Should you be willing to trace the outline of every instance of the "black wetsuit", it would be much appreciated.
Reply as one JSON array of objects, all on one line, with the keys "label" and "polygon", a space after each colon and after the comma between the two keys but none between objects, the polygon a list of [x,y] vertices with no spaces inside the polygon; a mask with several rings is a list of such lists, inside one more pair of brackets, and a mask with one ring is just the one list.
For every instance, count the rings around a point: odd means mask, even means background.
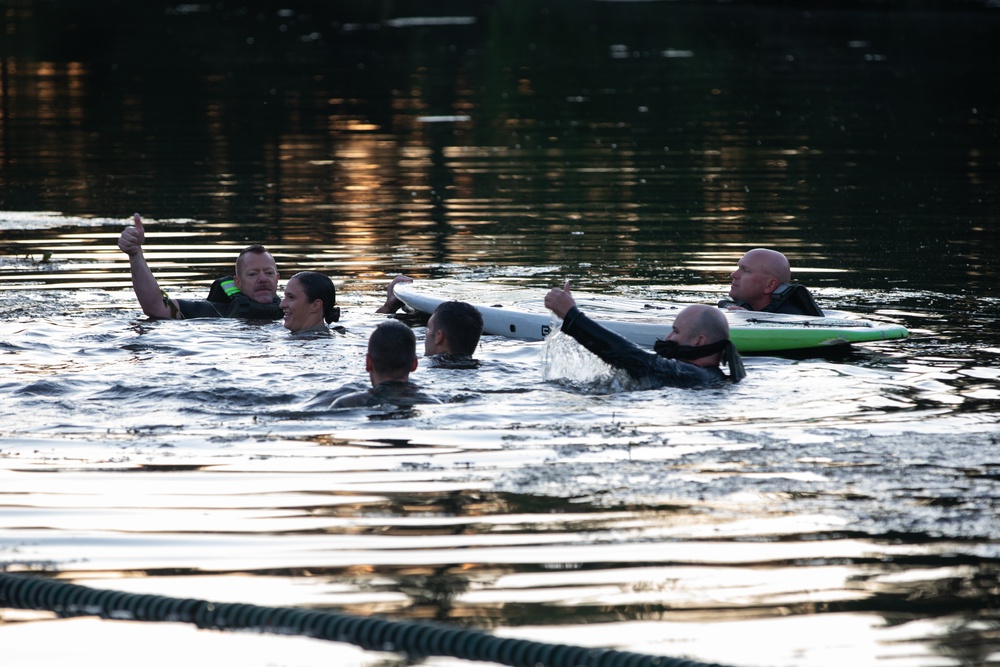
[{"label": "black wetsuit", "polygon": [[354,393],[343,396],[334,401],[330,406],[331,409],[357,407],[372,407],[387,404],[399,407],[409,407],[419,404],[441,403],[439,400],[422,392],[417,385],[406,381],[386,381],[368,390]]},{"label": "black wetsuit", "polygon": [[585,315],[574,306],[566,313],[561,331],[575,339],[590,351],[610,365],[623,370],[632,378],[655,387],[665,386],[687,388],[718,386],[726,381],[726,375],[716,366],[702,367],[690,363],[665,358],[641,348],[615,333],[603,327]]},{"label": "black wetsuit", "polygon": [[[184,319],[205,318],[237,318],[255,320],[273,320],[283,318],[283,313],[280,307],[281,299],[276,295],[269,304],[263,304],[238,291],[230,277],[216,279],[211,288],[207,300],[189,300],[177,299],[178,308]],[[228,285],[225,289],[222,285]]]}]

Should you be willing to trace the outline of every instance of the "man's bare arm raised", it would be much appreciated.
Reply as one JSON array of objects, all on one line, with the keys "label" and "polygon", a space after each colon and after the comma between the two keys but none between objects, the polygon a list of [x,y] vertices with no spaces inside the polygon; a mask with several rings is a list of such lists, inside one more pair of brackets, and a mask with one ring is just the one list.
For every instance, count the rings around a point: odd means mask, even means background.
[{"label": "man's bare arm raised", "polygon": [[170,319],[183,319],[175,300],[165,298],[143,255],[144,229],[140,215],[135,213],[133,219],[134,225],[124,229],[118,240],[118,247],[128,255],[129,259],[133,288],[142,310],[147,316]]}]

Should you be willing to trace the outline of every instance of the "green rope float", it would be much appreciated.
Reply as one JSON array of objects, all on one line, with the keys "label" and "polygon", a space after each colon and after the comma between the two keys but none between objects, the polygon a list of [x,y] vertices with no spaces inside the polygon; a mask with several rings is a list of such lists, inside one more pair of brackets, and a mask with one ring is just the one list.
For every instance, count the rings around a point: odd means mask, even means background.
[{"label": "green rope float", "polygon": [[349,643],[367,650],[405,653],[412,658],[435,656],[496,663],[513,667],[722,667],[684,659],[662,657],[605,649],[597,649],[508,638],[499,638],[481,631],[439,624],[399,621],[287,607],[265,607],[248,604],[224,603],[102,590],[42,578],[0,573],[0,607],[53,611],[63,617],[86,616],[132,621],[191,623],[202,629],[229,630],[251,630]]}]

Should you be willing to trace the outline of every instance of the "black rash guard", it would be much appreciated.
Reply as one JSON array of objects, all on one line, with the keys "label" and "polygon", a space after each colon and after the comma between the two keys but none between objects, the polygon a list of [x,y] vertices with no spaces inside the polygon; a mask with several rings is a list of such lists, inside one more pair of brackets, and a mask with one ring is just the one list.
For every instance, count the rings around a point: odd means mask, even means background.
[{"label": "black rash guard", "polygon": [[422,392],[417,385],[407,381],[393,381],[384,381],[368,390],[350,394],[340,397],[330,405],[330,409],[358,407],[370,407],[387,404],[399,407],[409,407],[420,404],[440,403],[441,401]]},{"label": "black rash guard", "polygon": [[634,379],[658,387],[668,387],[690,388],[719,386],[726,381],[726,375],[716,366],[702,367],[690,363],[665,358],[642,349],[619,335],[601,326],[581,312],[578,308],[573,307],[566,313],[561,330],[575,339],[590,351],[612,366],[623,370]]}]

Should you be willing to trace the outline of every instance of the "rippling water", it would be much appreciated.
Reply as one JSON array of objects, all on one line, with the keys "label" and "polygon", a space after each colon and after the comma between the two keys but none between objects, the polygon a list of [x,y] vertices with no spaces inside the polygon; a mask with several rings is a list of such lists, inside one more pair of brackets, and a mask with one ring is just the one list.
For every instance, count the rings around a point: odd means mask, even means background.
[{"label": "rippling water", "polygon": [[[294,605],[472,625],[503,635],[746,665],[998,665],[1000,363],[997,220],[1000,100],[993,44],[1000,13],[971,3],[959,9],[792,9],[664,3],[608,3],[454,6],[435,20],[407,5],[253,13],[223,3],[123,9],[117,29],[59,3],[24,2],[8,15],[3,97],[0,223],[0,562],[8,571],[40,571],[96,587],[265,605]],[[622,380],[561,336],[536,344],[485,336],[476,371],[420,366],[413,379],[445,402],[409,410],[324,410],[322,400],[365,385],[364,348],[390,275],[506,283],[544,291],[570,277],[580,289],[647,300],[712,301],[724,295],[729,272],[746,249],[760,245],[781,248],[822,304],[906,325],[912,337],[819,356],[748,357],[745,382],[713,391],[620,391]],[[79,619],[3,609],[0,619],[6,665],[135,664],[139,645],[143,664],[404,665],[405,658],[306,640]],[[285,278],[302,269],[320,269],[337,281],[344,329],[329,339],[296,340],[279,325],[223,321],[148,321],[138,310],[116,238],[134,209],[148,217],[147,257],[162,286],[175,296],[198,298],[249,241],[272,248]]]}]

